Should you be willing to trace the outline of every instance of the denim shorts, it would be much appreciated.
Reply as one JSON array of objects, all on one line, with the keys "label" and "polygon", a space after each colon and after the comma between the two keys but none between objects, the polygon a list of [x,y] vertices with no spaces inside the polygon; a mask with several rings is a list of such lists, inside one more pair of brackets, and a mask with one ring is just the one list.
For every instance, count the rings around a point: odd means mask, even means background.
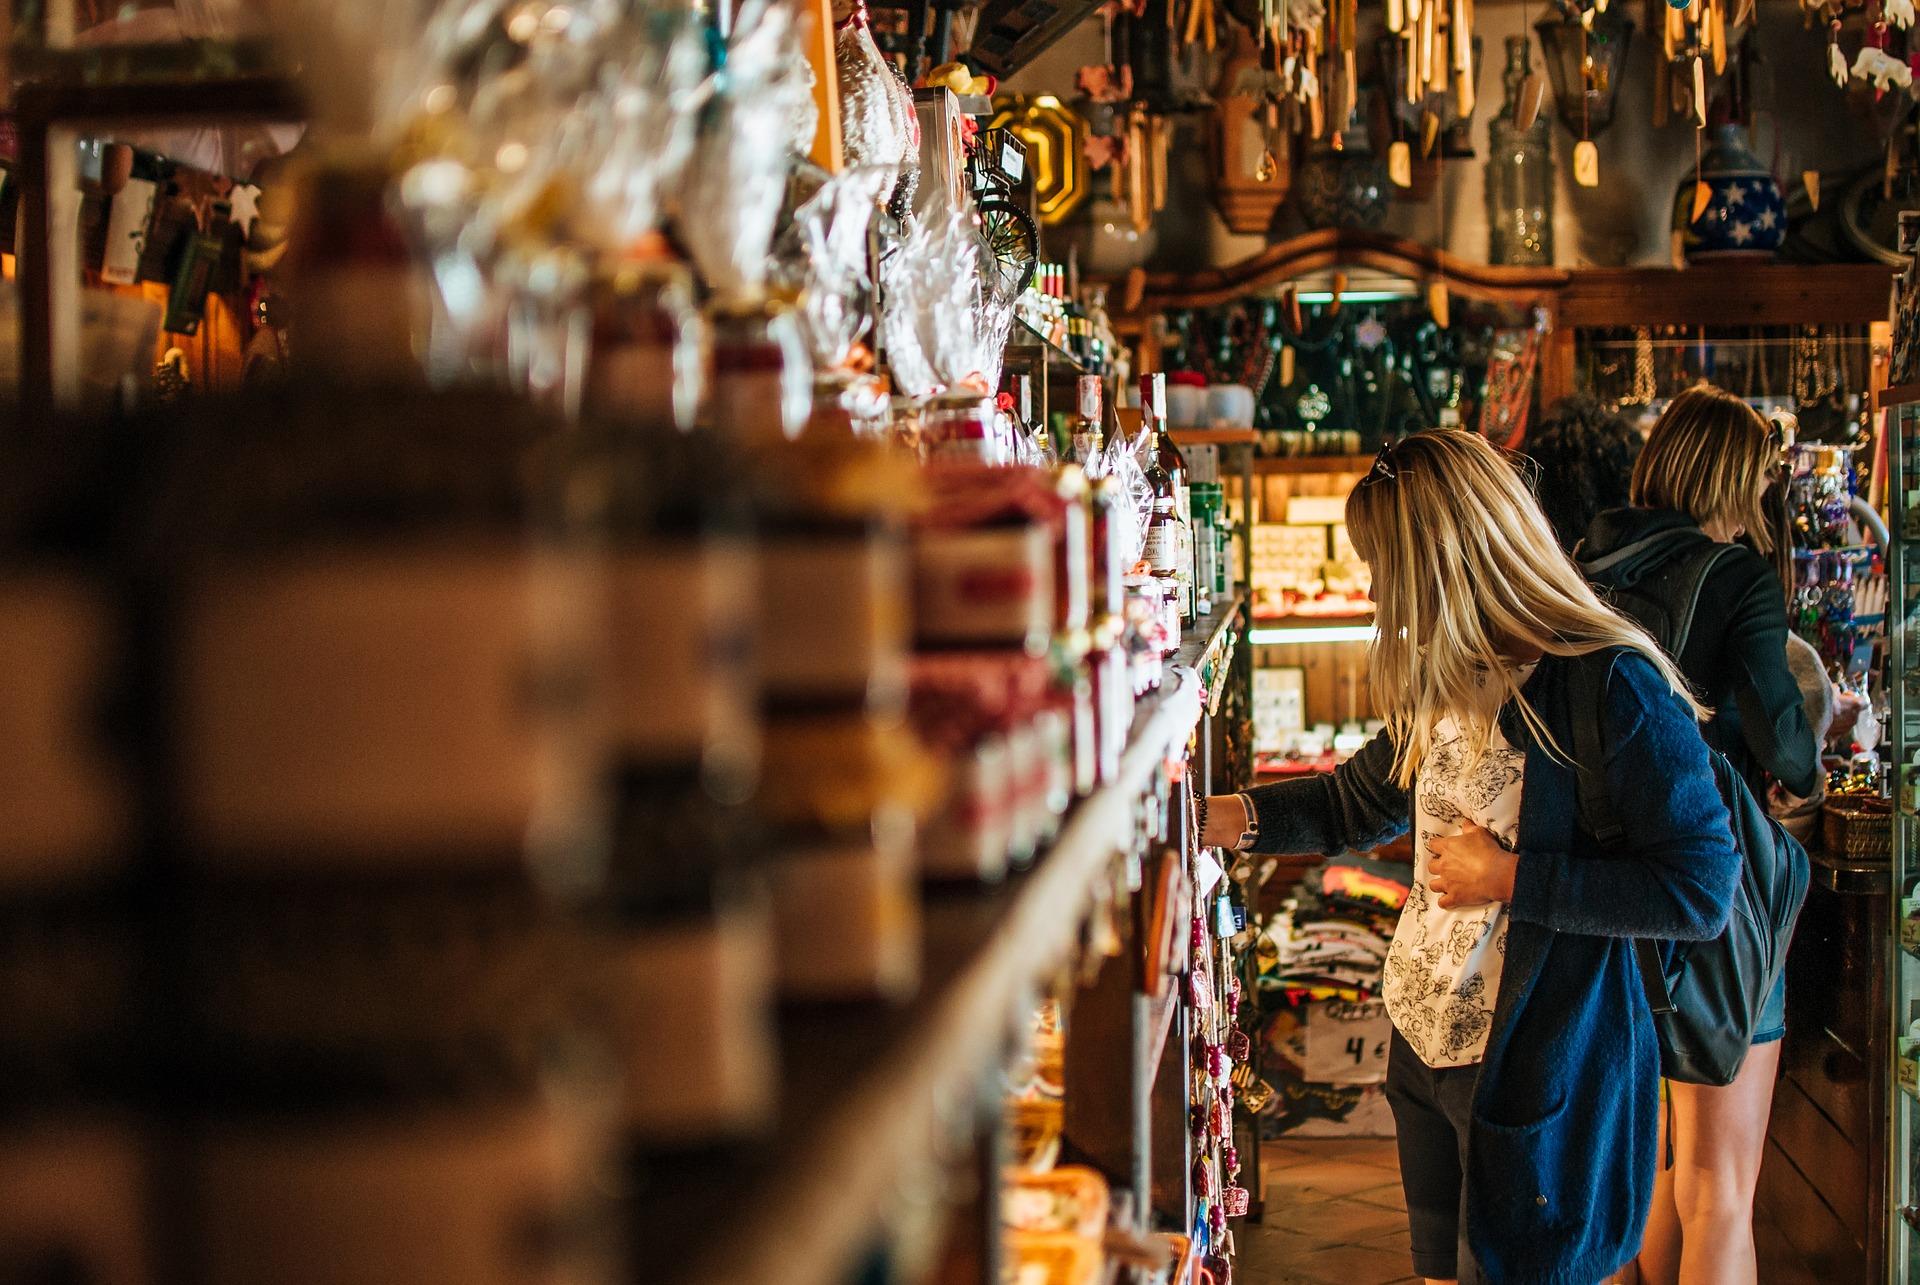
[{"label": "denim shorts", "polygon": [[1396,1030],[1391,1037],[1385,1092],[1394,1116],[1403,1188],[1407,1207],[1414,1273],[1431,1279],[1459,1279],[1464,1285],[1482,1281],[1466,1244],[1466,1159],[1473,1100],[1480,1066],[1429,1068]]},{"label": "denim shorts", "polygon": [[1756,1045],[1783,1040],[1785,1031],[1786,977],[1783,969],[1764,1005],[1756,1026],[1752,1043]]}]

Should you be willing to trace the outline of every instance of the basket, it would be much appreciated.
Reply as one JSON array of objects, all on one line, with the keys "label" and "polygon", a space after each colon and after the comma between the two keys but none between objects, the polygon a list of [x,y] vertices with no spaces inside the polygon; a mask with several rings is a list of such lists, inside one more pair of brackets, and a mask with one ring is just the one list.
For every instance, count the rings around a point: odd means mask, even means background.
[{"label": "basket", "polygon": [[1891,853],[1891,806],[1882,799],[1839,797],[1829,799],[1823,807],[1822,830],[1824,845],[1829,854],[1856,860],[1887,859]]}]

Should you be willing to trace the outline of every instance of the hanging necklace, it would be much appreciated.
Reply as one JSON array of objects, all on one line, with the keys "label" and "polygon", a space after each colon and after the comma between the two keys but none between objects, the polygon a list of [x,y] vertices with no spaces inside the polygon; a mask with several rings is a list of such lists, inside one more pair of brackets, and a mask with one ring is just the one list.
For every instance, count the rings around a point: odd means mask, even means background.
[{"label": "hanging necklace", "polygon": [[1631,404],[1642,406],[1651,405],[1658,395],[1653,372],[1653,351],[1650,327],[1634,327],[1635,347],[1633,377],[1628,399]]}]

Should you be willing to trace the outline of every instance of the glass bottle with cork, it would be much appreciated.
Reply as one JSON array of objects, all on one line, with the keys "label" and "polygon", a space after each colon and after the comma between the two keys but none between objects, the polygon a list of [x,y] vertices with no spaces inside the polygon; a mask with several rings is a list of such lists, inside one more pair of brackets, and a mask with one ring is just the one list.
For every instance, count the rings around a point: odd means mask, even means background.
[{"label": "glass bottle with cork", "polygon": [[1080,376],[1077,381],[1077,417],[1072,427],[1072,459],[1084,467],[1098,457],[1104,445],[1103,423],[1104,407],[1104,392],[1101,379],[1097,376]]},{"label": "glass bottle with cork", "polygon": [[1187,462],[1168,432],[1165,422],[1165,375],[1161,371],[1140,376],[1142,432],[1147,434],[1152,457],[1149,475],[1164,477],[1170,500],[1173,575],[1179,583],[1181,619],[1189,623],[1197,615],[1194,588],[1194,553]]}]

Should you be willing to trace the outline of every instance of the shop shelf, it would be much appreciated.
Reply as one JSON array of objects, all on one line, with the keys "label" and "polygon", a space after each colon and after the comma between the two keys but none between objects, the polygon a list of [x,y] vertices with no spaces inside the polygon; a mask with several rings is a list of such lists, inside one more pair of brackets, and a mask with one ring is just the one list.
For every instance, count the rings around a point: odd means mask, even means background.
[{"label": "shop shelf", "polygon": [[1365,473],[1373,464],[1373,455],[1326,455],[1322,456],[1275,457],[1255,459],[1253,467],[1255,473],[1266,475],[1315,475],[1345,473]]},{"label": "shop shelf", "polygon": [[1189,427],[1171,427],[1169,434],[1178,446],[1214,446],[1225,447],[1258,445],[1259,434],[1252,429]]},{"label": "shop shelf", "polygon": [[1056,364],[1075,374],[1091,373],[1083,364],[1064,349],[1054,343],[1017,315],[1008,342],[1008,350],[1018,352],[1037,352],[1045,355],[1050,367]]},{"label": "shop shelf", "polygon": [[1876,410],[1892,406],[1920,402],[1920,382],[1890,386],[1875,393],[1874,403]]},{"label": "shop shelf", "polygon": [[[923,986],[913,1004],[818,1006],[784,1012],[779,1033],[784,1108],[772,1133],[745,1149],[710,1159],[675,1161],[659,1199],[648,1195],[646,1224],[632,1228],[637,1243],[689,1246],[685,1231],[724,1211],[728,1234],[695,1238],[683,1280],[726,1285],[820,1285],[844,1279],[898,1195],[900,1183],[972,1123],[988,1073],[1003,1058],[1010,1032],[1038,989],[1073,949],[1095,889],[1134,822],[1135,800],[1198,726],[1202,707],[1197,665],[1239,615],[1232,604],[1200,622],[1176,656],[1161,691],[1142,703],[1118,779],[1077,804],[1053,846],[1031,869],[992,889],[928,891],[924,905]],[[697,1052],[690,1051],[688,1074],[699,1074]]]}]

